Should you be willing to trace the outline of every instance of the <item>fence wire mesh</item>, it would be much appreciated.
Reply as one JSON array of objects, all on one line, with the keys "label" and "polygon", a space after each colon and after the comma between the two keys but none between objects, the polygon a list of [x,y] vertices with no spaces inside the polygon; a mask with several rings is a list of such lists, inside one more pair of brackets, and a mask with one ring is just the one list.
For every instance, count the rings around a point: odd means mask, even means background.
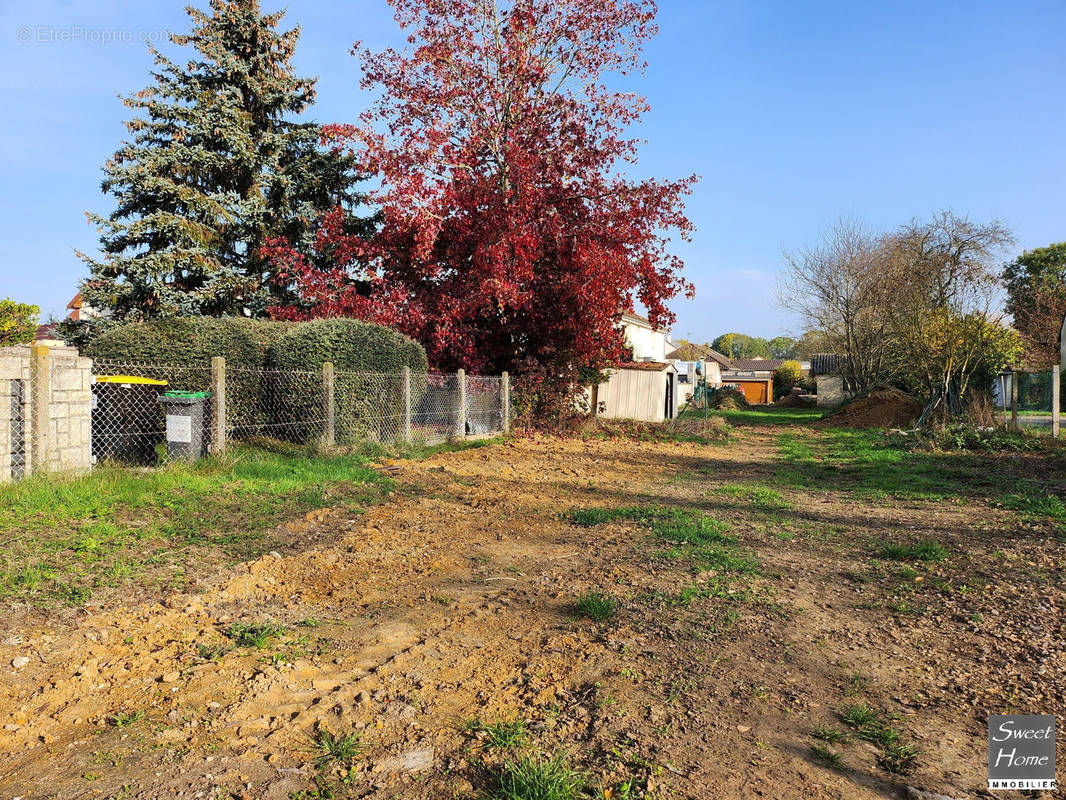
[{"label": "fence wire mesh", "polygon": [[466,382],[466,435],[487,435],[503,429],[503,417],[502,378],[487,376],[469,376]]},{"label": "fence wire mesh", "polygon": [[5,377],[0,384],[0,467],[0,481],[23,478],[27,473],[30,455],[30,445],[29,414],[32,384],[27,369],[24,375],[20,374],[16,377]]},{"label": "fence wire mesh", "polygon": [[[137,362],[96,361],[93,365],[91,449],[94,463],[113,462],[130,465],[152,465],[165,458],[167,431],[166,409],[161,399],[165,391],[209,392],[211,388],[211,370],[209,366],[158,364]],[[201,403],[204,431],[209,431],[211,422],[211,401],[205,398]]]},{"label": "fence wire mesh", "polygon": [[[466,436],[487,435],[504,431],[504,382],[498,377],[412,372],[386,373],[248,369],[228,366],[224,372],[225,437],[234,441],[266,438],[302,444],[351,445],[366,442],[394,445],[406,443],[429,444]],[[219,386],[209,364],[185,365],[108,361],[96,361],[93,366],[91,436],[93,461],[145,465],[159,463],[166,458],[168,431],[166,392],[210,392]],[[212,441],[212,416],[216,401],[209,396],[198,400],[203,414],[195,419],[204,442]],[[14,409],[21,401],[13,393],[0,399]],[[21,431],[14,416],[9,426],[12,431]]]},{"label": "fence wire mesh", "polygon": [[303,444],[316,443],[326,434],[327,415],[323,373],[311,371],[284,371],[232,368],[226,367],[226,438],[239,439],[262,437]]}]

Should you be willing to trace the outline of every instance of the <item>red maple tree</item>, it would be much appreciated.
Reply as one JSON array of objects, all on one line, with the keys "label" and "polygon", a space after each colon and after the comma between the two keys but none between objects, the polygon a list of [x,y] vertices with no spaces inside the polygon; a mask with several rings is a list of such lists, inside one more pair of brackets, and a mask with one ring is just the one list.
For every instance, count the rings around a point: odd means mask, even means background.
[{"label": "red maple tree", "polygon": [[656,326],[674,321],[666,301],[693,288],[681,277],[683,263],[668,251],[671,233],[687,240],[693,229],[682,202],[695,180],[633,180],[617,171],[636,160],[638,142],[625,132],[648,108],[642,96],[610,90],[604,83],[611,74],[643,73],[642,44],[655,33],[655,3],[645,0],[389,0],[401,28],[409,32],[407,51],[373,52],[357,43],[352,52],[363,62],[363,86],[380,97],[353,125],[333,126],[328,133],[354,150],[381,183],[373,198],[383,211],[379,231],[369,240],[345,232],[340,214],[323,220],[314,264],[277,240],[267,249],[285,278],[295,285],[303,304],[274,310],[276,317],[343,316],[363,318],[396,327],[424,344],[434,367],[488,372],[511,371],[559,396],[575,387],[581,367],[599,368],[622,355],[619,314],[639,300]]}]

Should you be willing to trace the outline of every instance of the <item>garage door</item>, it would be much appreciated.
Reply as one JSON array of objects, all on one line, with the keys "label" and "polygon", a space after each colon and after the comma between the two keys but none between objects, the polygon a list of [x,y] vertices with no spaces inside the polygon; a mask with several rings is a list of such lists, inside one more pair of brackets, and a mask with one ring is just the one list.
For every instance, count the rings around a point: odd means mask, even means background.
[{"label": "garage door", "polygon": [[764,381],[749,381],[745,382],[738,382],[740,388],[748,402],[754,404],[765,404],[768,402],[767,395],[767,383]]}]

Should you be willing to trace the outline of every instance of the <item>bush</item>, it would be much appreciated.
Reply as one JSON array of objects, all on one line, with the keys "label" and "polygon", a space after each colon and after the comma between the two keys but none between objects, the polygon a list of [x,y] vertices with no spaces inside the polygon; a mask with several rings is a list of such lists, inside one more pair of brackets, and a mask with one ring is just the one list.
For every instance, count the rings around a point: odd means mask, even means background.
[{"label": "bush", "polygon": [[38,306],[19,303],[9,299],[0,299],[0,347],[22,344],[33,342],[37,332],[40,310]]},{"label": "bush", "polygon": [[270,361],[272,367],[282,370],[320,370],[325,362],[332,361],[337,371],[387,373],[399,372],[404,365],[416,372],[427,372],[428,364],[424,348],[409,338],[389,328],[358,320],[337,318],[315,320],[294,325],[277,339],[271,352]]},{"label": "bush", "polygon": [[270,347],[293,323],[267,322],[242,318],[172,317],[124,324],[112,327],[93,339],[86,347],[86,354],[97,360],[167,364],[198,365],[209,363],[213,356],[224,356],[229,367],[256,369],[263,366]]},{"label": "bush", "polygon": [[804,376],[800,362],[793,360],[786,360],[775,370],[773,378],[774,392],[775,398],[780,396],[789,394],[795,386],[801,382]]},{"label": "bush", "polygon": [[244,425],[257,425],[268,421],[260,402],[263,386],[263,376],[255,371],[263,368],[272,344],[294,324],[234,317],[223,318],[201,317],[171,317],[114,326],[92,339],[86,347],[86,353],[96,361],[141,362],[159,366],[149,377],[167,380],[171,388],[200,391],[210,390],[210,359],[215,356],[225,357],[228,372],[227,417]]},{"label": "bush", "polygon": [[[367,439],[382,442],[393,441],[400,433],[403,390],[399,373],[405,365],[417,376],[426,374],[428,364],[424,347],[392,329],[357,320],[337,318],[316,320],[296,325],[277,340],[270,356],[270,365],[281,372],[276,376],[275,399],[287,420],[307,420],[309,428],[315,428],[322,402],[319,392],[307,392],[307,376],[296,375],[293,371],[320,371],[325,361],[333,362],[335,371],[335,426],[337,442],[344,443]],[[425,390],[422,381],[413,381],[412,404],[416,406]]]},{"label": "bush", "polygon": [[[398,378],[376,377],[370,380],[346,374],[355,372],[398,373],[405,364],[418,374],[427,372],[425,349],[413,341],[388,328],[356,320],[330,319],[299,323],[255,320],[243,318],[175,317],[115,326],[94,338],[86,348],[86,354],[98,361],[150,363],[159,367],[150,377],[167,380],[174,389],[203,390],[210,389],[210,358],[223,355],[227,368],[227,415],[232,425],[238,425],[247,433],[261,433],[260,425],[285,423],[271,432],[302,441],[322,427],[322,381],[310,375],[274,374],[262,370],[321,374],[322,364],[332,360],[338,373],[336,381],[337,427],[340,438],[384,438],[385,431],[369,431],[355,420],[382,416],[383,410],[374,406],[375,400],[386,395],[391,400],[401,397]],[[394,429],[398,416],[391,407],[390,428]]]}]

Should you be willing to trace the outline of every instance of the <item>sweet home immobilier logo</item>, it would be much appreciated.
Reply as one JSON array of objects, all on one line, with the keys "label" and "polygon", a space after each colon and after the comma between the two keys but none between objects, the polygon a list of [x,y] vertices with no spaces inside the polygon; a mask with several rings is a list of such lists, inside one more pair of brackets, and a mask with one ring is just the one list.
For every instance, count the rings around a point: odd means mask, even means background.
[{"label": "sweet home immobilier logo", "polygon": [[993,790],[1056,790],[1055,767],[1055,731],[1056,717],[1052,715],[989,715],[988,722],[989,749],[988,754],[988,789]]}]

